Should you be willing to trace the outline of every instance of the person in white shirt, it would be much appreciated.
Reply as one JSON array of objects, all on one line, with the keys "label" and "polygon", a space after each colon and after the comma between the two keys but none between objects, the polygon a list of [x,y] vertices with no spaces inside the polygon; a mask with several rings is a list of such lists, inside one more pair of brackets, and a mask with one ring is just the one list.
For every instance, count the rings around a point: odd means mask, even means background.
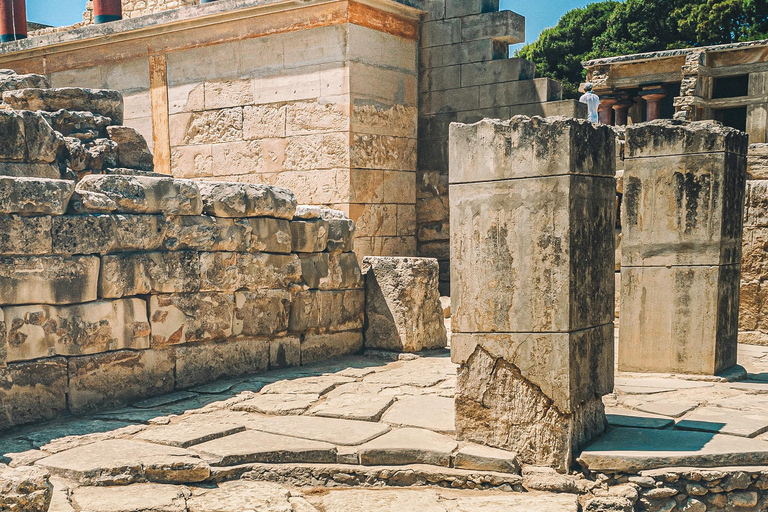
[{"label": "person in white shirt", "polygon": [[599,123],[598,110],[601,101],[598,96],[592,92],[593,85],[590,83],[586,83],[584,87],[586,93],[580,97],[580,103],[585,103],[588,107],[588,120],[593,123]]}]

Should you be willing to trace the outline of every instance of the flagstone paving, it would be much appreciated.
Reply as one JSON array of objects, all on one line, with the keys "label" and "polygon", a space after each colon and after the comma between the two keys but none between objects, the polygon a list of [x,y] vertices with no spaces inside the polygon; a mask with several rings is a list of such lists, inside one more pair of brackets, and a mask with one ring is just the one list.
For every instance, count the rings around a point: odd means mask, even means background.
[{"label": "flagstone paving", "polygon": [[[522,491],[526,473],[521,478],[519,461],[513,453],[454,440],[453,399],[457,372],[446,351],[404,356],[381,354],[350,357],[315,365],[221,381],[143,401],[121,409],[17,429],[0,437],[0,451],[14,465],[37,465],[52,472],[56,487],[51,512],[95,511],[136,512],[141,510],[196,511],[258,510],[268,512],[430,511],[455,512],[481,510],[578,510],[573,497],[540,495],[531,506],[533,496],[500,491]],[[582,452],[579,461],[592,471],[630,473],[682,464],[704,467],[768,464],[768,360],[768,347],[740,347],[740,361],[747,379],[737,382],[686,379],[676,376],[617,374],[615,392],[604,398],[610,431]],[[408,490],[328,490],[327,486],[418,486]],[[291,486],[323,488],[305,495]],[[465,491],[421,488],[420,486],[453,486]],[[132,503],[148,494],[145,508],[138,508]],[[471,488],[486,489],[486,494],[472,493]]]}]

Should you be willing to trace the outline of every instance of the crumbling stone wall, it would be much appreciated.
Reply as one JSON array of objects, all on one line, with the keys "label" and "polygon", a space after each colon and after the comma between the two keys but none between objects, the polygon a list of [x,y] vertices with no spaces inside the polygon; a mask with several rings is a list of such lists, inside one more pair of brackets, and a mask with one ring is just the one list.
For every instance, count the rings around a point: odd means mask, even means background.
[{"label": "crumbling stone wall", "polygon": [[[355,226],[343,212],[315,207],[299,207],[292,191],[274,186],[176,179],[143,169],[147,148],[110,121],[122,119],[122,97],[113,91],[25,88],[4,92],[0,120],[0,308],[0,429],[51,418],[64,413],[81,413],[204,383],[222,377],[306,363],[361,350],[364,309],[363,279],[351,244]],[[74,139],[87,148],[84,168],[76,173],[70,168],[78,161],[67,140]],[[71,138],[51,128],[58,120],[70,118],[79,115]],[[133,157],[134,169],[112,167]],[[100,129],[113,137],[97,144]],[[36,79],[16,76],[17,85]]]}]

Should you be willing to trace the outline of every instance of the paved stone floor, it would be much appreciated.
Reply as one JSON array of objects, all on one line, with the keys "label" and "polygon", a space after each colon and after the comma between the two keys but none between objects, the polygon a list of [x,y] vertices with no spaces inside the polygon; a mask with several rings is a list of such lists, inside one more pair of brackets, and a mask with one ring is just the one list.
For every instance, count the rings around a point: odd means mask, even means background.
[{"label": "paved stone floor", "polygon": [[[15,430],[0,438],[0,451],[13,466],[37,464],[53,473],[56,492],[51,512],[96,511],[235,511],[248,510],[294,512],[414,511],[427,512],[486,510],[576,511],[578,506],[574,495],[521,493],[536,486],[527,485],[514,454],[454,441],[453,398],[457,372],[446,351],[401,357],[371,353],[312,366],[271,372],[216,383],[136,403],[127,408]],[[582,463],[597,472],[633,472],[683,463],[701,467],[768,464],[768,347],[740,346],[740,362],[748,376],[737,382],[689,380],[668,376],[617,375],[615,393],[604,398],[612,430],[581,454]]]}]

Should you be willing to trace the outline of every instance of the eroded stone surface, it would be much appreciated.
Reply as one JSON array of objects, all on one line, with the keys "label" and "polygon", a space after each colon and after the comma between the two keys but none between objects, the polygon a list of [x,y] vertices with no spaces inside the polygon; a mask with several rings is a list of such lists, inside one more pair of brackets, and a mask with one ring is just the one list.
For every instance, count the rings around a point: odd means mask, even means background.
[{"label": "eroded stone surface", "polygon": [[55,112],[62,109],[69,110],[91,112],[109,117],[117,124],[123,123],[123,98],[120,92],[112,90],[69,88],[46,89],[38,88],[26,88],[3,92],[3,102],[7,104],[12,108],[18,110],[23,110]]},{"label": "eroded stone surface", "polygon": [[193,446],[193,450],[212,460],[215,465],[228,466],[253,462],[279,462],[283,463],[302,462],[331,463],[336,461],[336,448],[331,444],[250,430]]},{"label": "eroded stone surface", "polygon": [[[203,209],[203,204],[198,187],[193,181],[161,177],[116,175],[89,175],[80,180],[75,188],[77,192],[88,192],[107,197],[117,205],[116,213],[136,213],[178,215],[199,215]],[[89,196],[85,195],[82,200],[85,207],[90,208]],[[102,208],[98,203],[93,207]]]},{"label": "eroded stone surface", "polygon": [[15,213],[34,214],[63,215],[75,188],[74,182],[65,180],[41,178],[11,177],[0,176],[0,213],[11,214]]},{"label": "eroded stone surface", "polygon": [[459,445],[451,437],[445,436],[426,430],[411,428],[405,428],[392,431],[359,447],[358,452],[361,464],[368,465],[432,464],[438,466],[449,466],[452,453]]},{"label": "eroded stone surface", "polygon": [[390,430],[388,426],[384,424],[307,416],[284,416],[270,417],[254,415],[247,420],[248,428],[276,434],[282,434],[344,446],[350,446],[359,445],[382,435]]},{"label": "eroded stone surface", "polygon": [[148,483],[149,484],[138,484],[125,487],[80,487],[74,490],[70,499],[80,512],[129,512],[149,510],[156,512],[187,512],[185,495],[189,492],[180,486],[164,485]]},{"label": "eroded stone surface", "polygon": [[0,510],[27,512],[47,512],[52,498],[53,488],[47,472],[39,468],[28,467],[10,468],[0,463]]},{"label": "eroded stone surface", "polygon": [[363,270],[366,280],[366,335],[367,347],[406,352],[443,348],[447,343],[447,336],[439,300],[439,270],[437,260],[417,258],[392,258],[368,256],[364,258]]}]

